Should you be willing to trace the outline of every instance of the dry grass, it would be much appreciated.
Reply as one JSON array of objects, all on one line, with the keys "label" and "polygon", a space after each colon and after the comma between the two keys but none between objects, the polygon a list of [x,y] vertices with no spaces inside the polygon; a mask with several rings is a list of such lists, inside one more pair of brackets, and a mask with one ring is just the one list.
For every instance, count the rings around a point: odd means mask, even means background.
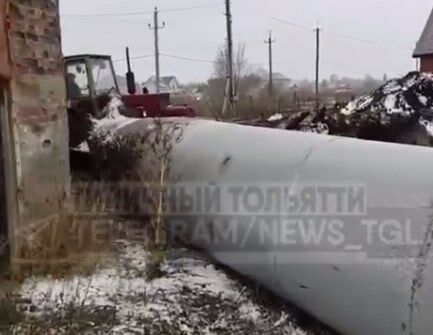
[{"label": "dry grass", "polygon": [[41,275],[62,276],[78,273],[89,273],[100,259],[104,253],[110,252],[110,242],[109,238],[102,243],[100,239],[97,243],[92,243],[92,226],[85,221],[80,221],[75,219],[74,215],[60,216],[56,219],[48,220],[46,224],[31,232],[31,234],[17,238],[16,242],[19,253],[14,256],[11,261],[12,271],[11,276],[14,280],[21,281],[30,276]]},{"label": "dry grass", "polygon": [[73,205],[70,213],[52,216],[25,226],[15,237],[16,250],[12,262],[15,279],[21,280],[30,275],[47,274],[56,276],[79,272],[87,272],[104,253],[110,252],[114,240],[125,238],[147,243],[149,249],[159,252],[165,248],[165,236],[166,188],[170,176],[171,154],[174,146],[182,140],[183,132],[183,125],[156,120],[148,131],[141,134],[112,138],[109,142],[103,134],[93,137],[91,145],[95,162],[95,177],[97,181],[77,183],[73,185],[72,200]]},{"label": "dry grass", "polygon": [[[239,97],[236,102],[236,119],[251,119],[268,118],[273,115],[281,112],[284,108],[295,107],[292,102],[292,99],[282,92],[276,91],[274,96],[270,96],[267,89],[259,92],[255,95],[243,95]],[[229,120],[233,119],[233,113],[226,113],[226,115],[222,115],[223,105],[223,97],[218,97],[210,98],[192,102],[192,105],[199,114],[201,116],[219,120]]]},{"label": "dry grass", "polygon": [[[27,278],[48,275],[55,278],[65,278],[76,275],[85,277],[93,273],[96,266],[106,256],[112,253],[113,242],[119,239],[135,240],[146,244],[151,253],[147,276],[151,278],[159,278],[162,274],[160,265],[164,263],[166,250],[165,215],[167,203],[166,194],[167,183],[170,177],[171,155],[174,145],[182,140],[183,126],[176,124],[166,124],[160,120],[156,120],[151,132],[147,134],[115,139],[115,142],[97,141],[92,144],[96,151],[96,181],[73,184],[71,212],[52,216],[24,225],[16,232],[11,266],[5,280],[1,281],[0,302],[0,334],[5,328],[8,333],[25,334],[49,334],[51,321],[64,330],[66,334],[85,332],[92,320],[92,314],[84,308],[72,308],[65,304],[61,319],[45,320],[30,319],[13,295],[17,285]],[[110,315],[109,319],[102,322],[107,324],[116,317],[104,311],[104,317]],[[12,325],[25,324],[25,328],[17,328]]]}]

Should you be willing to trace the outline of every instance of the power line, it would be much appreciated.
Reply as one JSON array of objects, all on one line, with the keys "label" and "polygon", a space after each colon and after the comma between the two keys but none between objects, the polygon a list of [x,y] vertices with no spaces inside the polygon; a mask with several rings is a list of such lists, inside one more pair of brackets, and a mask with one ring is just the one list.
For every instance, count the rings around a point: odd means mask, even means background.
[{"label": "power line", "polygon": [[[80,18],[84,18],[89,17],[87,18],[102,17],[115,17],[130,16],[145,15],[149,15],[154,14],[154,11],[138,11],[134,12],[115,13],[83,14],[65,14],[61,17]],[[216,3],[209,5],[194,6],[188,7],[184,7],[161,10],[158,12],[165,13],[171,13],[178,12],[195,10],[214,7]]]},{"label": "power line", "polygon": [[140,12],[120,13],[112,13],[92,14],[65,14],[61,15],[61,17],[66,18],[86,18],[105,17],[115,17],[126,16],[145,15],[149,15],[154,13],[151,11],[147,11],[145,12]]},{"label": "power line", "polygon": [[[381,45],[381,46],[397,48],[407,50],[412,50],[413,48],[408,46],[392,43],[371,39],[362,38],[325,30],[322,30],[325,34],[339,38],[361,43],[375,45]],[[274,21],[282,23],[294,27],[305,30],[313,31],[314,28],[294,22],[283,19],[278,17],[272,16],[244,5],[234,4],[238,7],[243,8],[250,11]]]},{"label": "power line", "polygon": [[[322,62],[331,65],[348,68],[354,69],[363,72],[376,71],[376,70],[358,67],[353,64],[344,63],[336,61],[329,59],[322,59]],[[180,56],[171,55],[171,54],[160,53],[160,57],[161,56],[169,58],[182,60],[201,63],[213,64],[214,61]],[[136,56],[129,58],[132,60],[144,59],[154,57],[154,54],[143,55]],[[114,63],[126,62],[127,58],[117,59],[113,60]],[[291,64],[293,63],[288,63],[284,61],[272,62],[275,64]]]},{"label": "power line", "polygon": [[[182,56],[178,56],[162,53],[160,53],[160,56],[176,59],[200,63],[212,64],[215,62],[214,61],[202,59],[188,57]],[[363,69],[359,67],[352,64],[348,64],[335,61],[328,59],[322,59],[323,62],[329,64],[337,66],[345,67],[355,69],[361,71],[372,71],[372,69]],[[146,56],[131,57],[131,59],[136,59],[143,58],[152,57],[155,55],[144,55]],[[273,64],[291,64],[293,63],[288,63],[284,61],[279,61],[277,62],[273,62]],[[116,60],[119,61],[124,61],[127,59],[119,59],[121,60]]]},{"label": "power line", "polygon": [[[154,57],[154,54],[150,54],[148,55],[144,55],[132,57],[130,57],[131,60],[142,59],[147,58]],[[123,59],[119,59],[113,60],[113,63],[122,62],[124,62],[128,60],[125,58],[121,58]]]},{"label": "power line", "polygon": [[266,14],[262,12],[247,6],[234,3],[235,6],[245,9],[256,14],[278,22],[293,26],[294,27],[311,31],[314,29],[311,27],[307,26],[293,22],[287,20],[272,16]]},{"label": "power line", "polygon": [[161,11],[161,12],[166,13],[170,13],[186,11],[202,9],[215,7],[217,3],[219,4],[219,2],[214,2],[213,4],[198,6],[187,7],[174,9],[162,10]]},{"label": "power line", "polygon": [[[193,58],[189,57],[172,55],[170,54],[160,53],[160,57],[161,56],[174,59],[183,60],[193,62],[203,63],[212,64],[214,63],[214,61],[201,59]],[[133,60],[149,58],[156,56],[153,54],[149,54],[147,55],[143,55],[132,57],[129,59]],[[124,62],[128,59],[124,58],[119,59],[114,60],[112,61],[116,63],[119,62]]]},{"label": "power line", "polygon": [[362,43],[369,44],[379,45],[387,47],[391,47],[396,48],[408,50],[413,50],[413,48],[411,47],[398,44],[380,41],[379,40],[367,39],[351,36],[339,33],[328,31],[324,31],[325,34],[344,39]]},{"label": "power line", "polygon": [[[331,59],[322,59],[323,63],[327,63],[326,64],[335,66],[335,67],[352,69],[356,70],[360,73],[366,74],[383,71],[384,70],[383,68],[379,69],[379,68],[364,67],[360,67],[353,64],[342,63],[342,62],[330,60]],[[388,72],[393,73],[400,73],[404,72],[404,70],[395,68],[391,69],[387,68]]]},{"label": "power line", "polygon": [[161,53],[160,52],[160,56],[166,57],[169,58],[177,59],[182,60],[194,62],[203,63],[213,64],[215,62],[213,61],[200,59],[187,57],[183,56],[178,56],[169,54]]},{"label": "power line", "polygon": [[269,16],[268,18],[275,21],[288,25],[298,28],[311,31],[312,30],[314,30],[310,27],[299,24],[286,20],[277,17],[273,17]]}]

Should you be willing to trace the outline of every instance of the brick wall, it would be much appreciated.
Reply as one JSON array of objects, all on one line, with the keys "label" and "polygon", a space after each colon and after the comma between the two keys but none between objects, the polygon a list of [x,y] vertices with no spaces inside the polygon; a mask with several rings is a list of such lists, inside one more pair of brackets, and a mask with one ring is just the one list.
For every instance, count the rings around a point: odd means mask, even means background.
[{"label": "brick wall", "polygon": [[5,27],[7,26],[6,13],[6,1],[0,1],[0,77],[10,77],[10,65],[8,61],[7,39]]},{"label": "brick wall", "polygon": [[[7,56],[0,52],[0,72],[9,75],[9,84],[11,100],[9,115],[11,136],[16,170],[16,181],[17,215],[16,229],[23,230],[28,224],[67,210],[69,189],[69,173],[68,132],[61,48],[61,35],[59,19],[58,0],[1,0],[0,17],[9,19],[6,34],[0,34],[0,50],[7,50]],[[8,48],[1,48],[4,43]]]},{"label": "brick wall", "polygon": [[429,55],[431,56],[425,56],[421,57],[421,59],[420,70],[423,72],[433,72],[433,55]]}]

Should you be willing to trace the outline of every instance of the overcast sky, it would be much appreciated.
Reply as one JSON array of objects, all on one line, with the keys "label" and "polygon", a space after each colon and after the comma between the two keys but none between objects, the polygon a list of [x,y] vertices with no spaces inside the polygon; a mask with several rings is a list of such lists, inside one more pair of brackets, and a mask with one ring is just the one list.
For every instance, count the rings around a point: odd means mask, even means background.
[{"label": "overcast sky", "polygon": [[[385,72],[390,76],[400,75],[415,68],[415,62],[411,59],[412,50],[421,33],[433,5],[432,0],[232,0],[235,43],[245,42],[248,60],[253,66],[267,68],[267,50],[264,41],[270,28],[276,40],[274,47],[274,72],[280,72],[293,79],[314,78],[315,39],[313,29],[318,21],[322,29],[321,74],[323,79],[335,73],[341,76],[363,77],[367,73],[381,78]],[[192,58],[203,62],[161,57],[161,75],[176,75],[181,82],[200,81],[206,80],[212,73],[212,63],[219,45],[224,44],[225,36],[224,0],[61,0],[61,5],[64,54],[89,53],[111,54],[115,60],[124,58],[124,47],[129,45],[133,56],[153,55],[153,35],[147,24],[153,23],[153,14],[146,14],[156,6],[161,10],[160,19],[167,24],[160,34],[160,48],[162,53],[178,57]],[[152,57],[133,60],[135,75],[141,80],[145,80],[154,73],[154,62]],[[73,16],[79,14],[133,13],[137,11],[145,14],[122,16]],[[118,74],[124,75],[127,65],[121,61],[115,63]],[[189,7],[202,7],[194,9]]]}]

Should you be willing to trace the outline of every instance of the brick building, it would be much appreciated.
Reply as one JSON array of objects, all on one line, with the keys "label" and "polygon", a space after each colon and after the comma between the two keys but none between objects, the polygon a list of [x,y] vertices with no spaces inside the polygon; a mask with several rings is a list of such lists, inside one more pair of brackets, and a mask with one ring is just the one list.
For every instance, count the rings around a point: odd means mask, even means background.
[{"label": "brick building", "polygon": [[425,27],[421,36],[416,46],[413,56],[416,58],[420,58],[420,70],[423,72],[433,72],[433,10],[429,17]]},{"label": "brick building", "polygon": [[[0,237],[25,235],[27,227],[46,218],[55,218],[66,209],[70,185],[69,178],[68,137],[67,116],[65,104],[65,88],[63,74],[58,0],[0,0],[0,136],[1,140],[0,151]],[[17,246],[12,242],[12,248],[17,251]]]}]

